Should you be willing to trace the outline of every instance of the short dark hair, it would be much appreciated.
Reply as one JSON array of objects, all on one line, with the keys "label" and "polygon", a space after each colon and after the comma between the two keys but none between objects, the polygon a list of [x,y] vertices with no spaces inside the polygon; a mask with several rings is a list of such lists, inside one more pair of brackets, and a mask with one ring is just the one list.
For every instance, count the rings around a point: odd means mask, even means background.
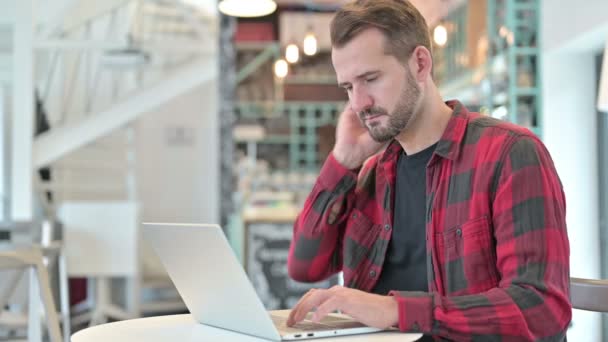
[{"label": "short dark hair", "polygon": [[387,54],[392,55],[401,61],[406,61],[417,46],[424,46],[432,53],[429,29],[425,19],[417,9],[407,0],[357,0],[342,7],[335,15],[331,22],[330,34],[332,47],[342,47],[364,30],[370,28],[375,28],[382,31],[387,40],[385,50]]}]

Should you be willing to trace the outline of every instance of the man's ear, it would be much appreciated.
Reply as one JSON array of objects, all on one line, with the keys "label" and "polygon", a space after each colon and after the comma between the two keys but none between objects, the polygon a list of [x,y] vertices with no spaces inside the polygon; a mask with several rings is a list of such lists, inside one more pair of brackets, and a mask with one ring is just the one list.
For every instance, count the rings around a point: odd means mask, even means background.
[{"label": "man's ear", "polygon": [[413,77],[420,83],[425,83],[431,76],[433,64],[432,56],[430,52],[426,47],[422,46],[417,46],[414,50],[410,58],[410,68],[411,68]]}]

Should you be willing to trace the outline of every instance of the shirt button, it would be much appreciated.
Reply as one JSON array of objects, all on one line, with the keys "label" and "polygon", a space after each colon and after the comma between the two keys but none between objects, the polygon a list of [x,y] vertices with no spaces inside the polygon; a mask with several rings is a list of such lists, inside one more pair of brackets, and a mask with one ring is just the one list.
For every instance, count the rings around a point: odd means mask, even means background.
[{"label": "shirt button", "polygon": [[456,231],[456,234],[458,237],[462,236],[462,231],[459,227]]},{"label": "shirt button", "polygon": [[357,214],[355,212],[352,216],[353,219],[356,219],[357,218]]},{"label": "shirt button", "polygon": [[371,270],[369,274],[370,278],[374,278],[376,275],[376,274],[375,270]]},{"label": "shirt button", "polygon": [[387,223],[384,227],[385,230],[388,231],[391,229],[390,225],[388,224]]}]

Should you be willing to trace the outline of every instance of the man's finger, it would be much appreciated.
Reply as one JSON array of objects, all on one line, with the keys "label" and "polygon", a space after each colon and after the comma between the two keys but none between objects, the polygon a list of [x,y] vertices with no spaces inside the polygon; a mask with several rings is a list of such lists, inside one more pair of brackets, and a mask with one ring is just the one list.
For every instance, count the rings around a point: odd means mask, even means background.
[{"label": "man's finger", "polygon": [[331,293],[327,290],[319,290],[315,291],[299,305],[293,317],[295,322],[299,322],[304,319],[309,312],[314,308],[317,307],[330,297]]},{"label": "man's finger", "polygon": [[313,321],[318,323],[326,316],[330,313],[337,310],[341,310],[342,303],[340,298],[342,297],[334,295],[329,298],[319,305],[313,315],[312,320]]},{"label": "man's finger", "polygon": [[344,116],[344,120],[348,121],[350,125],[354,125],[361,126],[363,125],[359,117],[358,113],[357,113],[349,107],[348,109],[343,112],[341,116]]},{"label": "man's finger", "polygon": [[300,298],[296,304],[292,309],[289,314],[286,324],[288,325],[286,326],[291,326],[296,323],[296,322],[294,318],[296,313],[298,309],[301,305],[307,298],[311,296],[311,294],[317,290],[313,288],[308,291]]},{"label": "man's finger", "polygon": [[306,315],[314,308],[324,301],[328,294],[327,290],[317,290],[305,299],[298,307],[294,316],[294,321],[299,322],[306,318]]}]

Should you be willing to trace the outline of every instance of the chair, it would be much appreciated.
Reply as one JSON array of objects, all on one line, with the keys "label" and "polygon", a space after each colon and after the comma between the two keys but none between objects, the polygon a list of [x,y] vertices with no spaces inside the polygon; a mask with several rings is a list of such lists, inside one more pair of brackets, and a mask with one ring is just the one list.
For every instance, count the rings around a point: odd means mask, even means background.
[{"label": "chair", "polygon": [[[122,320],[136,318],[144,314],[156,314],[168,312],[182,311],[186,309],[168,276],[143,274],[145,265],[139,256],[147,251],[141,249],[141,239],[139,231],[139,205],[136,201],[126,200],[64,201],[58,208],[57,214],[63,224],[66,255],[68,264],[67,268],[71,276],[88,278],[87,300],[73,307],[72,325],[78,326],[86,322],[90,326],[104,323],[110,320]],[[124,293],[119,290],[112,280],[124,280]],[[123,301],[117,299],[115,294],[124,294]]]},{"label": "chair", "polygon": [[[75,326],[88,322],[90,326],[105,323],[109,320],[123,320],[139,317],[140,276],[138,239],[139,235],[138,204],[132,201],[63,201],[58,210],[58,216],[63,224],[67,264],[67,268],[70,276],[89,278],[87,296],[87,301],[75,307],[72,322]],[[125,307],[115,304],[112,299],[110,282],[113,277],[127,278],[126,290],[128,299]]]},{"label": "chair", "polygon": [[574,278],[570,277],[570,291],[572,307],[579,310],[574,310],[567,337],[571,340],[598,341],[602,339],[602,325],[603,313],[608,312],[608,279],[592,279]]},{"label": "chair", "polygon": [[571,278],[571,286],[570,290],[571,294],[571,301],[573,308],[582,310],[598,312],[608,312],[608,280],[585,279],[581,278]]},{"label": "chair", "polygon": [[[71,334],[69,295],[65,253],[61,237],[62,233],[60,224],[55,221],[46,220],[41,222],[0,222],[0,231],[9,232],[10,239],[0,245],[0,269],[2,276],[0,283],[0,327],[13,331],[28,329],[28,341],[41,341],[40,300],[45,304],[45,316],[50,316],[48,308],[51,303],[54,307],[55,300],[59,300],[60,310],[58,318],[56,310],[47,321],[50,329],[54,329],[52,322],[56,317],[61,324],[64,342],[68,342]],[[51,293],[51,301],[47,302],[44,295],[45,292]],[[54,293],[52,289],[57,284],[58,293]],[[25,274],[29,275],[29,279],[22,276]],[[49,337],[53,336],[49,330]],[[59,296],[54,298],[53,293]],[[40,264],[42,269],[38,270]]]},{"label": "chair", "polygon": [[9,245],[0,247],[0,270],[17,269],[29,269],[29,298],[28,341],[41,341],[40,319],[38,303],[40,298],[43,304],[49,336],[51,342],[62,342],[62,335],[60,331],[58,318],[49,284],[50,284],[46,266],[44,265],[42,249],[34,245],[19,247],[12,245]]}]

